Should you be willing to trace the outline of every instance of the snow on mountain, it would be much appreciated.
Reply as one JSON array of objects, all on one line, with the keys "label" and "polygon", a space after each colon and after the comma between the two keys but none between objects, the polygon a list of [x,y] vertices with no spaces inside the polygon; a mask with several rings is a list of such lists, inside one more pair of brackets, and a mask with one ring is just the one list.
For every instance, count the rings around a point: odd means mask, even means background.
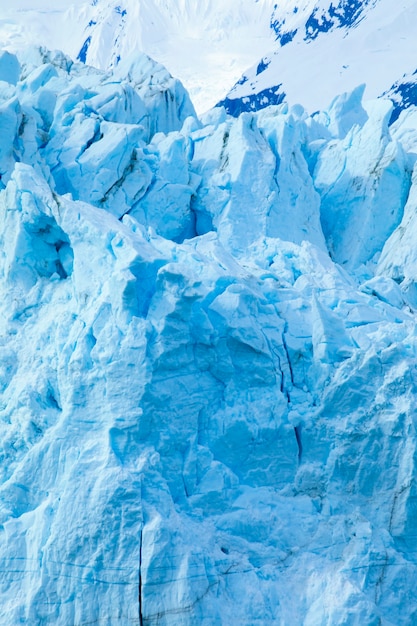
[{"label": "snow on mountain", "polygon": [[55,0],[52,4],[46,0],[17,0],[12,3],[2,3],[0,10],[0,40],[2,48],[21,48],[31,44],[47,46],[51,48],[65,48],[78,33],[80,29],[85,27],[86,12],[90,10],[91,4],[88,0]]},{"label": "snow on mountain", "polygon": [[56,1],[53,12],[46,0],[19,0],[11,6],[0,9],[0,44],[12,51],[28,43],[61,49],[72,57],[104,70],[114,67],[120,60],[136,51],[144,52],[161,63],[186,86],[197,109],[201,113],[220,102],[232,115],[288,100],[290,104],[300,103],[311,112],[325,108],[335,96],[363,83],[367,83],[367,99],[391,93],[397,104],[394,117],[407,105],[416,102],[413,75],[416,70],[413,60],[416,54],[414,30],[417,8],[416,0],[404,0],[400,4],[389,0],[306,0],[277,3],[273,0],[241,0],[231,3],[215,0],[205,0],[197,3],[190,0],[94,0],[73,0],[70,4]]},{"label": "snow on mountain", "polygon": [[414,26],[417,16],[417,3],[413,0],[396,3],[391,0],[340,0],[340,2],[307,2],[278,4],[273,14],[271,23],[277,34],[276,44],[244,74],[222,102],[231,113],[237,114],[243,110],[258,109],[269,104],[278,104],[285,99],[292,103],[301,102],[311,112],[326,107],[335,95],[354,88],[361,83],[367,83],[367,98],[374,98],[384,94],[390,95],[390,87],[396,86],[398,110],[415,102],[415,95],[409,88],[401,99],[402,86],[406,76],[415,72],[416,41],[414,35]]},{"label": "snow on mountain", "polygon": [[301,107],[284,104],[234,118],[218,107],[198,120],[183,86],[146,55],[123,60],[112,73],[95,70],[62,54],[30,49],[17,58],[6,52],[0,56],[0,290],[1,294],[0,409],[0,620],[1,624],[84,625],[285,625],[412,624],[417,620],[415,507],[417,366],[416,172],[417,123],[415,109],[403,112],[390,128],[391,103],[382,100],[363,102],[363,87],[337,98],[329,109],[311,116]]},{"label": "snow on mountain", "polygon": [[275,34],[270,25],[270,18],[274,4],[273,0],[234,0],[233,4],[218,0],[177,0],[173,1],[161,0],[74,0],[69,3],[55,3],[54,12],[50,13],[50,4],[44,0],[27,1],[19,0],[15,6],[0,10],[0,17],[6,16],[2,24],[0,19],[0,44],[12,51],[28,43],[61,49],[72,57],[105,70],[116,65],[120,58],[143,51],[164,65],[185,84],[197,109],[202,112],[215,105],[238,79],[247,67],[251,65],[273,45]]},{"label": "snow on mountain", "polygon": [[[116,1],[98,0],[90,12],[90,18],[78,50],[71,49],[70,53],[97,67],[111,67],[130,50],[137,49],[143,50],[166,66],[185,83],[200,113],[220,101],[232,115],[288,100],[292,104],[301,103],[311,112],[326,107],[334,96],[365,82],[368,86],[367,97],[377,97],[386,92],[406,74],[415,72],[412,59],[416,49],[413,26],[417,9],[415,0],[395,4],[390,0],[341,0],[337,3],[329,0],[311,0],[278,3],[266,0],[246,0],[230,5],[218,0],[198,4],[184,0],[173,3],[162,0],[149,0],[139,3],[134,0]],[[409,104],[403,97],[401,103]]]}]

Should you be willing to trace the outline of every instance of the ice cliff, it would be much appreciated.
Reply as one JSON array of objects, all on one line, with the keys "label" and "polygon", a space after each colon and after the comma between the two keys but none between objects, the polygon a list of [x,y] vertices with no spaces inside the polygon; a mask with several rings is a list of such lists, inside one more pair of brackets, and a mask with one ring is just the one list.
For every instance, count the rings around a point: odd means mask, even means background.
[{"label": "ice cliff", "polygon": [[327,110],[311,116],[300,106],[279,105],[233,119],[217,108],[199,120],[182,85],[146,56],[125,60],[113,74],[99,72],[56,53],[32,50],[18,58],[6,52],[0,56],[0,328],[0,518],[0,623],[5,625],[120,626],[264,625],[393,626],[416,623],[417,484],[417,336],[415,326],[417,302],[417,113],[411,108],[389,127],[391,104],[385,101],[362,102],[363,87],[335,99]]}]

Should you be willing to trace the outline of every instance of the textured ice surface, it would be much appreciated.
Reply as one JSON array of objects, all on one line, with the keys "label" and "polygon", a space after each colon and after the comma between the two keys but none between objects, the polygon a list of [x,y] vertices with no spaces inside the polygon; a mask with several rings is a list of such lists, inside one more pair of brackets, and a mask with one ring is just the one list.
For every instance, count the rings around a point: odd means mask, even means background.
[{"label": "textured ice surface", "polygon": [[11,72],[1,84],[0,301],[0,623],[6,625],[196,625],[391,625],[416,622],[416,354],[417,261],[415,251],[416,175],[413,171],[417,130],[412,112],[399,118],[390,132],[386,124],[391,107],[383,102],[361,103],[362,89],[343,96],[312,118],[300,107],[273,107],[235,119],[216,109],[199,122],[183,89],[144,56],[117,77],[72,63],[63,56],[32,51],[19,59],[7,58],[8,66],[22,71],[19,82]]}]

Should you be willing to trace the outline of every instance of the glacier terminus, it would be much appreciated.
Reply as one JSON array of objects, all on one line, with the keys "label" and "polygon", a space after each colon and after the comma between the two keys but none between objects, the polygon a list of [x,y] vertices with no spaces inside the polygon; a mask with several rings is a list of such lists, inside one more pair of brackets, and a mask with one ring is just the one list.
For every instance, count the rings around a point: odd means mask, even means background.
[{"label": "glacier terminus", "polygon": [[233,117],[219,106],[198,117],[183,84],[145,54],[127,55],[110,70],[100,70],[34,46],[16,54],[0,52],[0,623],[5,626],[196,626],[392,626],[417,624],[417,165],[417,107],[409,106],[392,121],[393,103],[385,98],[367,100],[363,84],[333,99],[325,109],[310,114],[300,105],[283,103]]}]

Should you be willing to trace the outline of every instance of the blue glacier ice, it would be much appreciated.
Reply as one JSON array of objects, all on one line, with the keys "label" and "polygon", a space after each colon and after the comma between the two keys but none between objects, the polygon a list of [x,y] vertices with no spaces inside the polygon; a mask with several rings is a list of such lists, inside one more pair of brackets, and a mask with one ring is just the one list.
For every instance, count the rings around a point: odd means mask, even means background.
[{"label": "blue glacier ice", "polygon": [[0,599],[0,624],[141,626],[364,625],[414,624],[417,619],[416,577],[417,351],[416,319],[417,299],[417,114],[411,108],[388,127],[392,105],[384,100],[362,102],[363,87],[337,97],[326,110],[310,116],[301,106],[278,105],[234,118],[217,108],[198,119],[182,85],[146,56],[131,59],[110,74],[71,61],[62,54],[32,49],[18,57],[0,56],[0,293]]}]

